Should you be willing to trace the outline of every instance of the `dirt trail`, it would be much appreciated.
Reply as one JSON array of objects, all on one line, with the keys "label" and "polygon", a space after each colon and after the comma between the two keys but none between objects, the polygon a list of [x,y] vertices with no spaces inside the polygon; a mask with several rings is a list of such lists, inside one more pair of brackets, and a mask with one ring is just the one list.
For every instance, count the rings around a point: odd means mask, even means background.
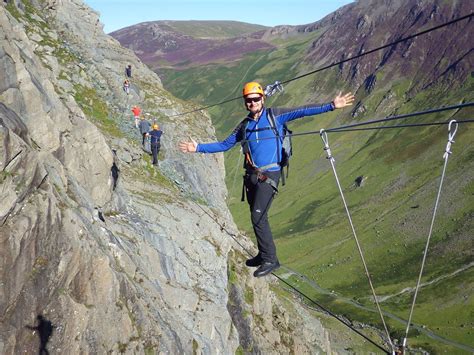
[{"label": "dirt trail", "polygon": [[[422,283],[420,284],[420,288],[422,288],[436,283],[445,279],[451,278],[464,271],[474,266],[474,262],[471,262],[471,263],[464,266],[463,267],[456,270],[449,274],[443,275],[432,280],[428,282]],[[379,302],[384,302],[391,298],[399,296],[405,293],[411,293],[415,291],[415,287],[408,287],[395,294],[377,297]]]},{"label": "dirt trail", "polygon": [[[330,295],[337,300],[355,307],[362,310],[373,313],[378,311],[374,308],[369,307],[357,302],[352,299],[341,296],[332,291],[323,288],[317,284],[317,283],[303,275],[285,266],[282,266],[283,273],[279,276],[285,279],[295,276],[301,281],[311,286],[316,291],[321,294]],[[430,338],[462,350],[474,353],[474,348],[468,345],[460,343],[454,341],[440,336],[424,326],[412,323],[411,327]],[[450,274],[442,276],[430,282],[431,283],[437,282],[443,279],[451,277],[471,267],[474,263],[470,263],[464,267]],[[383,311],[383,316],[396,321],[406,326],[408,320],[406,320],[386,311]],[[394,298],[395,295],[389,296]]]}]

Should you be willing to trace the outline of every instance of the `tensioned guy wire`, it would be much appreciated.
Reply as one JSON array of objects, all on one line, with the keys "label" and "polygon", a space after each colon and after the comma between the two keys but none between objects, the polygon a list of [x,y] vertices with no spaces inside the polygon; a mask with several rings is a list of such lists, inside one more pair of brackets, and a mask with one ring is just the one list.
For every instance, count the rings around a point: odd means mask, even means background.
[{"label": "tensioned guy wire", "polygon": [[394,352],[394,346],[379,303],[367,265],[359,240],[357,236],[350,212],[348,208],[340,182],[337,173],[335,166],[335,160],[331,152],[328,139],[327,134],[324,129],[321,129],[320,134],[324,146],[324,150],[331,165],[335,178],[343,203],[356,244],[361,260],[363,264],[365,273],[372,293],[375,304],[383,325],[385,332],[386,332],[387,340],[393,352]]},{"label": "tensioned guy wire", "polygon": [[[454,138],[457,131],[458,127],[456,120],[450,120],[448,128],[448,142],[446,146],[445,151],[443,155],[444,163],[441,177],[437,195],[433,212],[431,222],[427,239],[423,255],[422,261],[418,278],[412,302],[402,347],[404,350],[407,343],[408,335],[410,327],[417,296],[419,289],[424,268],[428,250],[433,230],[434,223],[439,203],[442,188],[449,156],[451,155],[451,146],[454,142]],[[454,125],[454,128],[451,127]]]}]

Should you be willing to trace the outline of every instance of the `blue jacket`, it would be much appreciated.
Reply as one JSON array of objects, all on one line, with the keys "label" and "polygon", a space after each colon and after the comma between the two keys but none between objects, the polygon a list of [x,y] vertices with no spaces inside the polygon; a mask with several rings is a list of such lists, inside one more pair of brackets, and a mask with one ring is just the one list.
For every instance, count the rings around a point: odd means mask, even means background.
[{"label": "blue jacket", "polygon": [[[261,167],[273,165],[268,171],[277,171],[281,169],[277,166],[282,155],[276,150],[281,148],[281,144],[275,139],[267,139],[275,137],[267,116],[267,111],[266,107],[257,121],[248,116],[241,122],[225,140],[218,142],[197,145],[197,152],[206,153],[213,153],[227,151],[237,143],[245,139],[248,140],[251,158],[256,167]],[[333,103],[319,105],[311,105],[292,108],[272,108],[277,128],[280,136],[283,136],[283,125],[287,122],[304,117],[323,113],[334,110]],[[245,134],[244,138],[242,134],[242,125],[246,125]]]},{"label": "blue jacket", "polygon": [[160,143],[160,139],[163,132],[160,130],[152,130],[149,132],[150,138],[150,143],[153,144],[158,144]]}]

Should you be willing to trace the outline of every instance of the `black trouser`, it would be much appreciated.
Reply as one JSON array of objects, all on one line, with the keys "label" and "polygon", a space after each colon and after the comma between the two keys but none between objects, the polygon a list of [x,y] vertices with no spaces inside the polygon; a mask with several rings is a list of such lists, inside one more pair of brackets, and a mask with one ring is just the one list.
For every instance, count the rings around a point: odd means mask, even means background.
[{"label": "black trouser", "polygon": [[[268,219],[268,213],[276,191],[277,190],[268,183],[257,178],[257,174],[248,172],[245,176],[244,181],[246,192],[247,200],[249,204],[251,215],[251,220],[257,240],[258,249],[263,261],[266,262],[273,262],[277,261],[276,249],[273,238]],[[275,172],[266,172],[265,175],[273,180],[276,184],[278,186],[280,175],[280,171]]]},{"label": "black trouser", "polygon": [[153,143],[151,144],[151,148],[153,159],[153,164],[157,164],[158,162],[158,155],[160,148],[160,143]]}]

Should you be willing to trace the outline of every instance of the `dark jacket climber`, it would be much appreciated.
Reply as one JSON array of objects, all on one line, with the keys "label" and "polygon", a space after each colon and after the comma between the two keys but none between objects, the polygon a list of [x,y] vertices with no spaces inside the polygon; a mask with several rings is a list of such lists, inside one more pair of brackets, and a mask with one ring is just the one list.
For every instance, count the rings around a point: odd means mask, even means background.
[{"label": "dark jacket climber", "polygon": [[147,120],[146,120],[144,116],[141,116],[141,120],[139,124],[139,128],[140,132],[142,135],[142,146],[143,144],[144,146],[147,133],[150,131],[151,123]]},{"label": "dark jacket climber", "polygon": [[[249,151],[246,155],[246,164],[245,187],[248,201],[250,208],[252,225],[256,236],[259,253],[254,257],[246,261],[246,266],[259,267],[254,273],[255,277],[265,276],[280,266],[277,256],[272,234],[268,220],[268,212],[278,187],[280,172],[279,160],[281,156],[277,150],[279,146],[277,139],[267,139],[276,137],[267,117],[268,111],[264,106],[265,96],[261,85],[255,82],[246,83],[243,89],[244,104],[249,114],[233,131],[224,141],[204,144],[197,144],[194,140],[179,142],[179,147],[182,152],[190,152],[213,153],[226,151],[233,147],[236,143],[244,140],[248,141]],[[331,103],[320,105],[311,105],[293,108],[278,108],[272,109],[277,130],[281,137],[283,130],[283,124],[296,119],[326,112],[352,105],[355,97],[350,93],[343,95],[339,93]],[[246,125],[245,130],[242,130],[242,125]],[[245,137],[240,133],[245,131]]]},{"label": "dark jacket climber", "polygon": [[158,163],[158,156],[161,144],[160,143],[161,136],[163,133],[160,129],[158,124],[154,124],[152,127],[154,129],[147,133],[150,138],[151,148],[153,159],[153,165],[157,165]]}]

